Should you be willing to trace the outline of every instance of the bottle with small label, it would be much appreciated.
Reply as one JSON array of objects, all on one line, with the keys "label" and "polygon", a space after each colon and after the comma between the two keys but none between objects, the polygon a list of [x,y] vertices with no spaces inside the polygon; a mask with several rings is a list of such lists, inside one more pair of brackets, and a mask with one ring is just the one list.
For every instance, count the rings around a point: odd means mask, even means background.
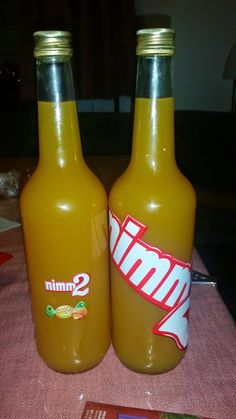
[{"label": "bottle with small label", "polygon": [[110,218],[111,286],[112,294],[112,339],[115,350],[120,360],[129,368],[139,372],[152,374],[163,373],[173,369],[183,358],[187,348],[190,293],[191,261],[192,257],[196,203],[194,190],[189,182],[180,171],[175,161],[174,138],[174,105],[172,83],[172,57],[174,53],[174,30],[162,28],[156,29],[144,29],[137,32],[137,54],[138,58],[132,152],[130,163],[126,171],[114,184],[109,196]]},{"label": "bottle with small label", "polygon": [[39,134],[39,160],[37,168],[23,189],[20,199],[21,212],[35,335],[38,352],[47,365],[57,371],[68,373],[80,372],[92,368],[101,361],[107,350],[110,342],[108,239],[107,218],[107,199],[105,191],[100,182],[86,165],[82,155],[71,64],[71,36],[69,32],[59,31],[42,31],[34,33],[35,45],[34,53],[37,63],[38,120]]}]

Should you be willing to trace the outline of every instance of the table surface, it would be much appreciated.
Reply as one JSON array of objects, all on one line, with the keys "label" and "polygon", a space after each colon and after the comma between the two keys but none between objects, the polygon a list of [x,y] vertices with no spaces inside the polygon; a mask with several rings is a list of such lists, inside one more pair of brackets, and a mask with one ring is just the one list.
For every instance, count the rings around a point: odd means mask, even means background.
[{"label": "table surface", "polygon": [[[1,369],[0,382],[0,418],[79,418],[87,400],[142,408],[200,415],[216,419],[236,419],[236,401],[235,397],[236,383],[236,344],[235,325],[216,288],[210,285],[192,285],[190,325],[190,342],[185,358],[178,367],[166,374],[151,376],[139,374],[131,371],[122,365],[115,355],[111,345],[103,360],[98,366],[88,372],[72,375],[60,374],[49,369],[38,356],[34,342],[21,226],[4,232],[0,232],[0,251],[10,253],[13,257],[0,267],[0,365]],[[119,161],[115,158],[90,158],[88,163],[109,189],[114,179],[126,166],[127,161],[121,157]],[[19,221],[18,199],[2,199],[0,201],[0,216]],[[35,159],[0,160],[0,171],[14,167],[21,171],[32,171],[35,165]],[[194,269],[207,272],[198,254],[194,251],[193,264]]]}]

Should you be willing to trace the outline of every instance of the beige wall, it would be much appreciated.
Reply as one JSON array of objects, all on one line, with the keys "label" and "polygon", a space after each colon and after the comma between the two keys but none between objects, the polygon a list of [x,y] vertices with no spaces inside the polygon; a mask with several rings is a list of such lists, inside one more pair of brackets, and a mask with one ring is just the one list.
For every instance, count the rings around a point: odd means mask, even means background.
[{"label": "beige wall", "polygon": [[174,59],[175,101],[176,109],[196,109],[218,111],[226,111],[230,110],[231,104],[232,82],[228,80],[224,80],[222,76],[225,60],[228,53],[233,43],[236,39],[236,0],[136,0],[136,15],[153,15],[164,14],[171,16],[171,26],[176,29],[176,55]]}]

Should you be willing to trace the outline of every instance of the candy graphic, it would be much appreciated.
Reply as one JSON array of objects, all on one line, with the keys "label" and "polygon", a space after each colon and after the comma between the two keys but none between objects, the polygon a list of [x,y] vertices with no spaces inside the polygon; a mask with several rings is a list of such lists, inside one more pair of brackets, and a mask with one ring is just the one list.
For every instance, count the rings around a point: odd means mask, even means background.
[{"label": "candy graphic", "polygon": [[86,316],[87,315],[87,311],[86,306],[84,302],[81,302],[77,304],[72,314],[72,316],[75,320],[80,319]]},{"label": "candy graphic", "polygon": [[81,301],[73,308],[72,306],[68,305],[62,305],[55,309],[51,306],[49,304],[46,308],[46,313],[50,318],[56,315],[58,317],[62,319],[67,319],[65,318],[73,317],[74,320],[85,318],[83,317],[87,316],[88,312],[86,308],[86,304],[82,301]]},{"label": "candy graphic", "polygon": [[71,317],[72,314],[74,310],[74,308],[68,305],[64,305],[62,306],[58,306],[60,307],[56,308],[55,312],[56,316],[63,319]]},{"label": "candy graphic", "polygon": [[82,309],[74,310],[73,314],[72,312],[72,317],[77,320],[78,319],[80,319],[86,316],[87,314],[87,309],[85,308],[80,308]]},{"label": "candy graphic", "polygon": [[46,313],[49,317],[53,317],[55,315],[55,311],[52,306],[48,305],[46,308]]}]

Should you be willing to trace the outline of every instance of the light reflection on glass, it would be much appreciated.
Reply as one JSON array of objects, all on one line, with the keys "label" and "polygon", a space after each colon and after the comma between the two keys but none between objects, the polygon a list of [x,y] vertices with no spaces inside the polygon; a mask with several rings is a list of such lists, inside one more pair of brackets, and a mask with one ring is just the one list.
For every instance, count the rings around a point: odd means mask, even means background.
[{"label": "light reflection on glass", "polygon": [[151,163],[151,168],[154,170],[152,171],[156,171],[157,165],[155,160],[152,160]]},{"label": "light reflection on glass", "polygon": [[65,161],[64,158],[60,157],[59,156],[58,162],[60,167],[63,167],[65,165]]},{"label": "light reflection on glass", "polygon": [[150,201],[148,205],[151,210],[155,210],[159,208],[160,208],[160,204],[156,203],[158,202]]},{"label": "light reflection on glass", "polygon": [[93,217],[91,225],[92,245],[92,253],[94,258],[98,257],[106,250],[107,246],[108,237],[107,224],[107,214],[105,210],[102,212],[97,214]]},{"label": "light reflection on glass", "polygon": [[146,364],[146,368],[152,368],[154,364],[152,359],[153,351],[153,344],[150,344],[147,351],[148,353],[149,362],[150,363]]},{"label": "light reflection on glass", "polygon": [[157,108],[157,101],[154,99],[153,98],[151,105],[151,117],[152,121],[151,126],[151,138],[152,140],[150,144],[151,148],[150,159],[150,167],[153,172],[156,172],[157,168],[157,158],[156,154],[157,150],[157,137],[158,139],[157,131],[158,127],[157,122],[158,115]]},{"label": "light reflection on glass", "polygon": [[55,96],[55,102],[59,103],[59,94],[58,87],[59,83],[58,82],[58,78],[57,63],[53,62],[55,63],[52,63],[52,69],[53,77],[51,78],[52,80],[52,85],[51,90],[54,92]]},{"label": "light reflection on glass", "polygon": [[61,201],[63,202],[58,202],[56,206],[61,210],[65,212],[67,212],[71,211],[72,207],[72,205],[70,203],[66,202],[65,202]]},{"label": "light reflection on glass", "polygon": [[65,165],[65,160],[63,143],[62,126],[62,110],[59,101],[56,101],[55,106],[55,114],[56,130],[58,145],[58,160],[57,158],[60,167],[64,167]]}]

